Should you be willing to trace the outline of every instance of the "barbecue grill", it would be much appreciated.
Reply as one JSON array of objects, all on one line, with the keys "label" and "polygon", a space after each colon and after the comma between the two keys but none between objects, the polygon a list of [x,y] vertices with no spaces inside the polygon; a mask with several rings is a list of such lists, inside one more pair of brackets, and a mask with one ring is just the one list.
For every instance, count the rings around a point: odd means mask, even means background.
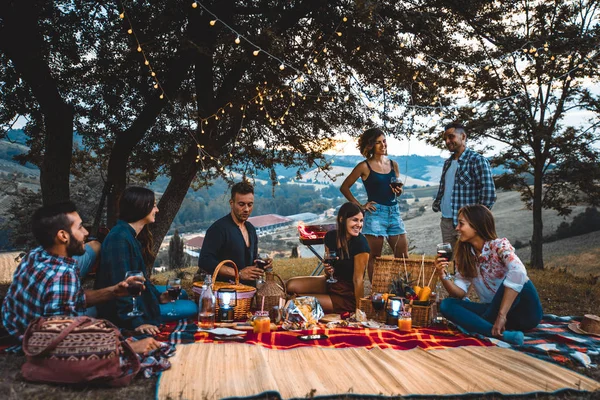
[{"label": "barbecue grill", "polygon": [[301,223],[298,225],[299,241],[304,245],[318,258],[319,262],[317,266],[310,275],[312,276],[320,274],[324,267],[322,263],[323,259],[322,256],[311,246],[324,244],[324,239],[325,235],[328,231],[336,229],[336,224],[305,225]]}]

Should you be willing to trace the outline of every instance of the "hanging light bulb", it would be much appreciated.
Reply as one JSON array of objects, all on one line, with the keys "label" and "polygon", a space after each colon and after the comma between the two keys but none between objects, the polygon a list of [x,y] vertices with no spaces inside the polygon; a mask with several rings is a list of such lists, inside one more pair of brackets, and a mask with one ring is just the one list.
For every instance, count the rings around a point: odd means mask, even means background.
[{"label": "hanging light bulb", "polygon": [[212,20],[209,22],[210,26],[214,26],[215,25],[217,21],[216,20]]},{"label": "hanging light bulb", "polygon": [[192,3],[192,8],[197,8],[198,4],[195,2]]},{"label": "hanging light bulb", "polygon": [[241,41],[239,35],[237,38],[236,36],[235,42],[236,44],[240,44]]},{"label": "hanging light bulb", "polygon": [[120,19],[124,19],[125,18],[125,14],[123,13],[122,12],[119,16]]},{"label": "hanging light bulb", "polygon": [[285,69],[285,65],[282,63],[279,67],[279,69],[283,71]]},{"label": "hanging light bulb", "polygon": [[134,33],[132,32],[134,31],[130,28],[131,29],[128,29],[127,33],[130,34]]},{"label": "hanging light bulb", "polygon": [[260,51],[261,50],[254,50],[253,53],[254,56],[258,56]]}]

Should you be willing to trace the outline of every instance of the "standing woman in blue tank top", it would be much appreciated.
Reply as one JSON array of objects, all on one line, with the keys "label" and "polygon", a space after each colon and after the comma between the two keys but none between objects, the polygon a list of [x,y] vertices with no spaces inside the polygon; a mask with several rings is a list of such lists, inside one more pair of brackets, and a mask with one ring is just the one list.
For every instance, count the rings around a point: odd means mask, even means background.
[{"label": "standing woman in blue tank top", "polygon": [[[367,239],[370,249],[368,269],[369,278],[372,282],[375,257],[381,256],[384,240],[387,240],[397,258],[408,257],[408,244],[405,227],[400,214],[397,198],[402,192],[401,187],[393,188],[391,184],[391,177],[399,178],[399,171],[398,164],[387,157],[387,144],[384,132],[378,128],[372,128],[363,132],[358,141],[358,148],[366,160],[358,164],[344,181],[340,188],[341,193],[351,202],[357,205],[365,211],[364,223],[362,232]],[[352,194],[350,189],[360,176],[362,180],[369,200],[362,205]]]}]

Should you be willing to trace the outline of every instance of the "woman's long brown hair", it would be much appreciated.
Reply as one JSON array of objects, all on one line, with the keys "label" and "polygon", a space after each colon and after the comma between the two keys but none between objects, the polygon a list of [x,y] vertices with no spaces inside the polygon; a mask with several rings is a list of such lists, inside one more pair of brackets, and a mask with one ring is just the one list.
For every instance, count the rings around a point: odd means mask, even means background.
[{"label": "woman's long brown hair", "polygon": [[337,239],[338,247],[342,250],[342,254],[337,255],[340,259],[344,259],[349,258],[349,254],[347,234],[347,222],[348,218],[352,217],[358,214],[363,212],[361,208],[357,205],[353,203],[347,202],[341,206],[338,212],[337,221]]},{"label": "woman's long brown hair", "polygon": [[[497,237],[494,218],[490,210],[486,207],[482,205],[471,205],[462,207],[459,211],[459,218],[463,218],[476,232],[485,242],[498,238]],[[457,269],[461,275],[467,278],[474,278],[478,275],[477,266],[477,257],[474,253],[473,247],[471,243],[465,242],[458,240],[456,245],[455,256],[455,264]]]},{"label": "woman's long brown hair", "polygon": [[[153,191],[146,188],[133,186],[125,189],[121,195],[119,202],[119,219],[129,223],[138,221],[146,217],[152,210],[155,204],[155,195]],[[142,255],[146,266],[153,262],[155,255],[153,248],[153,236],[147,224],[146,224],[136,237],[141,244],[142,248]]]}]

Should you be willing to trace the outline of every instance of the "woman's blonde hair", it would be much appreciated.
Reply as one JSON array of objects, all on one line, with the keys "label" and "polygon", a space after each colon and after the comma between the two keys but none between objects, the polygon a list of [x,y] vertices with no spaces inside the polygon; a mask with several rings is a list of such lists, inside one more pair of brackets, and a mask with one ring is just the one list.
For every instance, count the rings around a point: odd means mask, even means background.
[{"label": "woman's blonde hair", "polygon": [[[490,210],[486,207],[482,205],[469,205],[461,208],[458,213],[459,218],[464,218],[467,223],[471,226],[482,239],[486,242],[497,238],[494,218]],[[477,266],[477,257],[474,253],[472,244],[467,242],[463,242],[459,240],[456,245],[455,263],[457,269],[461,275],[467,278],[474,278],[478,275]]]}]

